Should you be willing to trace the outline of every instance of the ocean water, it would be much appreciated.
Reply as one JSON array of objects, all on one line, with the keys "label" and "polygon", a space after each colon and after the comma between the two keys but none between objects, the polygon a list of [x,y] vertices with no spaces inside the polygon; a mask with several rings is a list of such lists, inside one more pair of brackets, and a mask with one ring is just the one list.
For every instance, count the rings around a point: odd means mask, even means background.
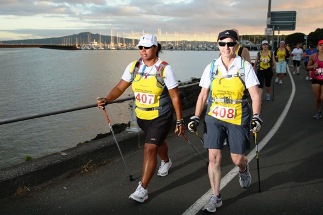
[{"label": "ocean water", "polygon": [[[125,68],[132,61],[140,58],[138,50],[91,50],[73,51],[31,48],[23,49],[0,49],[0,119],[4,119],[48,112],[88,105],[95,104],[97,96],[104,96],[118,83]],[[103,113],[96,108],[83,110],[52,116],[8,124],[0,125],[0,169],[25,161],[26,155],[35,158],[76,146],[79,143],[93,139],[97,134],[109,132]],[[178,80],[187,81],[194,77],[199,78],[207,64],[219,56],[217,51],[164,51],[160,54],[160,58],[166,61],[173,67]],[[112,124],[119,123],[127,123],[131,118],[130,102],[108,105],[107,110]],[[120,98],[125,98],[132,94],[130,87]]]}]

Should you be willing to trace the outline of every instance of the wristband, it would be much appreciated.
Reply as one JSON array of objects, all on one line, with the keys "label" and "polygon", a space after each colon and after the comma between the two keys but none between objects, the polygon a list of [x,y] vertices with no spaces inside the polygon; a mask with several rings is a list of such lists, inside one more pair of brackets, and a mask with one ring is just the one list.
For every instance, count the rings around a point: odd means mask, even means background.
[{"label": "wristband", "polygon": [[180,126],[184,124],[184,120],[182,119],[178,119],[180,120],[176,120],[176,125],[179,126]]}]

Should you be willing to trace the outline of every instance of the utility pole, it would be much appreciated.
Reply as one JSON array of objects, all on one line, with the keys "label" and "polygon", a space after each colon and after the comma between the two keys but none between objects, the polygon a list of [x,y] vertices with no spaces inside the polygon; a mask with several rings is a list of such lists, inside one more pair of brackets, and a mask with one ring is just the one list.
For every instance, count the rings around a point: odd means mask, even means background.
[{"label": "utility pole", "polygon": [[[267,19],[267,28],[271,28],[270,21],[271,23],[271,0],[268,0],[268,4]],[[269,41],[269,35],[266,35],[266,40]]]}]

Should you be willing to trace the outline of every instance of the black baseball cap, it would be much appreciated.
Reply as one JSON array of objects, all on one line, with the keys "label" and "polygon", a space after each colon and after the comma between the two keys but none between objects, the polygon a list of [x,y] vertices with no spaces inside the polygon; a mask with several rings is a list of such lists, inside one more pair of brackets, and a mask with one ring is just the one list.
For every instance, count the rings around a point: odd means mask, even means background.
[{"label": "black baseball cap", "polygon": [[232,30],[226,30],[224,31],[219,33],[218,37],[218,41],[219,40],[226,38],[230,38],[234,40],[234,41],[238,41],[238,36],[236,31]]}]

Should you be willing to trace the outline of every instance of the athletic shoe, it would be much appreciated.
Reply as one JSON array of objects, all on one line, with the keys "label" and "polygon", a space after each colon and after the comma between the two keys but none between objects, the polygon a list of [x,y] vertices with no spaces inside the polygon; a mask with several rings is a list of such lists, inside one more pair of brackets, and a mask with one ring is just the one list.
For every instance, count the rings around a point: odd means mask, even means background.
[{"label": "athletic shoe", "polygon": [[322,117],[321,112],[317,112],[313,117],[315,119],[323,118]]},{"label": "athletic shoe", "polygon": [[135,192],[130,195],[129,198],[141,203],[142,203],[148,199],[148,189],[146,189],[142,187],[142,183],[140,181],[138,185],[138,186]]},{"label": "athletic shoe", "polygon": [[283,84],[282,79],[281,81],[280,79],[279,84]]},{"label": "athletic shoe", "polygon": [[270,101],[270,94],[266,94],[266,101]]},{"label": "athletic shoe", "polygon": [[306,75],[306,80],[310,80],[311,79],[307,76]]},{"label": "athletic shoe", "polygon": [[275,79],[275,83],[278,83],[279,80],[278,77]]},{"label": "athletic shoe", "polygon": [[298,75],[301,73],[297,72],[297,76]]},{"label": "athletic shoe", "polygon": [[249,166],[247,165],[245,170],[244,172],[240,172],[239,170],[239,182],[241,187],[244,188],[248,188],[250,186],[251,182],[251,175],[249,171]]},{"label": "athletic shoe", "polygon": [[159,167],[157,175],[160,176],[167,176],[168,174],[168,172],[172,164],[171,159],[170,161],[170,158],[168,162],[166,162],[162,160],[161,163],[160,167]]},{"label": "athletic shoe", "polygon": [[212,195],[208,201],[202,209],[203,211],[214,212],[212,213],[216,212],[216,208],[221,207],[222,205],[222,201],[221,194],[219,194],[219,196]]}]

